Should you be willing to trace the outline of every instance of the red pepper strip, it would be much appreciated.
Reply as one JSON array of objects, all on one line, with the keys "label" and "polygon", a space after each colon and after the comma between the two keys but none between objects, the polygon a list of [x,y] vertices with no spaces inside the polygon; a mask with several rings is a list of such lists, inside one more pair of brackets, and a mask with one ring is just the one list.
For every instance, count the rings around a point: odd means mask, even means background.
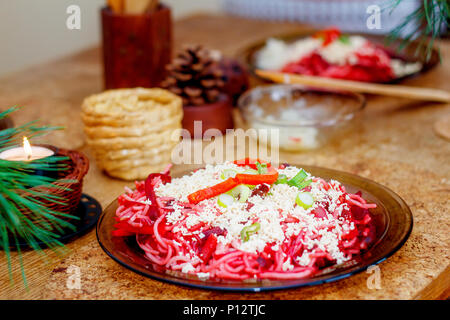
[{"label": "red pepper strip", "polygon": [[206,199],[212,198],[216,196],[224,193],[232,189],[238,185],[234,178],[228,178],[228,179],[223,182],[222,182],[211,187],[199,190],[193,193],[188,196],[188,199],[190,203],[196,204]]},{"label": "red pepper strip", "polygon": [[233,178],[229,178],[223,182],[208,188],[202,189],[193,193],[187,196],[190,203],[196,204],[206,199],[209,199],[224,193],[232,189],[238,185],[241,184],[257,185],[266,183],[267,184],[273,184],[278,178],[278,172],[272,167],[268,167],[268,174],[262,174],[258,175],[252,174],[238,174]]},{"label": "red pepper strip", "polygon": [[[169,174],[161,174],[155,173],[149,175],[145,182],[145,192],[147,197],[152,203],[150,206],[148,216],[155,220],[159,217],[159,210],[156,199],[157,199],[154,189],[158,182],[164,183],[168,183],[172,180]],[[147,224],[141,227],[134,227],[130,225],[127,221],[122,221],[117,217],[115,217],[117,222],[114,226],[117,230],[113,230],[112,233],[113,236],[129,236],[137,234],[154,234],[153,226]],[[123,202],[133,205],[142,203],[134,201],[124,200]],[[165,229],[161,228],[160,232],[163,233]]]},{"label": "red pepper strip", "polygon": [[206,241],[202,249],[200,256],[205,263],[208,262],[211,258],[216,248],[217,244],[217,238],[214,234],[210,234],[210,235]]},{"label": "red pepper strip", "polygon": [[324,47],[328,45],[340,37],[341,33],[339,29],[335,28],[330,28],[320,31],[313,35],[314,38],[322,38],[323,40],[323,45]]},{"label": "red pepper strip", "polygon": [[156,204],[156,195],[154,191],[154,189],[156,185],[159,180],[158,178],[160,178],[161,183],[165,184],[166,183],[170,183],[171,181],[171,175],[167,174],[154,173],[149,175],[145,181],[145,191],[147,198],[148,199],[152,201],[152,204]]},{"label": "red pepper strip", "polygon": [[278,172],[272,167],[270,167],[267,174],[253,175],[255,174],[238,174],[233,178],[240,184],[257,185],[266,183],[267,184],[271,184],[275,183],[278,178]]},{"label": "red pepper strip", "polygon": [[258,162],[261,164],[266,164],[268,169],[271,165],[271,163],[258,159],[244,158],[246,159],[237,160],[233,161],[233,163],[239,166],[248,166],[253,169],[257,170],[256,162]]},{"label": "red pepper strip", "polygon": [[154,220],[158,219],[159,213],[159,212],[156,199],[157,199],[154,189],[159,181],[164,184],[166,183],[170,183],[171,181],[171,175],[167,174],[154,173],[149,175],[147,179],[145,181],[145,193],[147,197],[147,199],[151,201],[152,205],[150,207],[148,216]]}]

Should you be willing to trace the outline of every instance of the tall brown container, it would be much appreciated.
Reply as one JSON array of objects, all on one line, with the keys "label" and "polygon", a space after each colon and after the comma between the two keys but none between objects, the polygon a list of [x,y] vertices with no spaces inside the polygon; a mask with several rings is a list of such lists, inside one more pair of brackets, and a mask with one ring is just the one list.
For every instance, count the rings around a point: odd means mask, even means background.
[{"label": "tall brown container", "polygon": [[172,30],[171,11],[169,7],[161,5],[153,12],[136,15],[115,13],[108,7],[101,9],[103,44],[104,78],[105,89],[143,87],[156,87],[165,77],[165,65],[170,62],[172,49]]}]

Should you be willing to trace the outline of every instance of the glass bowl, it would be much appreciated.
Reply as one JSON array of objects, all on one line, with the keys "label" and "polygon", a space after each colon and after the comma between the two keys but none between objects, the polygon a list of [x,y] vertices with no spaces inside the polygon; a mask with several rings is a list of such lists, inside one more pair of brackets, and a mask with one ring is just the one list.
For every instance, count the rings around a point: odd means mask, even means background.
[{"label": "glass bowl", "polygon": [[244,93],[239,99],[238,105],[246,128],[256,128],[259,141],[265,144],[270,144],[275,134],[279,134],[279,147],[284,150],[291,151],[297,151],[315,149],[336,138],[344,138],[346,133],[350,132],[354,127],[357,117],[365,107],[366,101],[364,96],[357,93],[334,91],[327,91],[319,89],[312,89],[297,85],[280,84],[282,85],[270,85],[257,87]]}]

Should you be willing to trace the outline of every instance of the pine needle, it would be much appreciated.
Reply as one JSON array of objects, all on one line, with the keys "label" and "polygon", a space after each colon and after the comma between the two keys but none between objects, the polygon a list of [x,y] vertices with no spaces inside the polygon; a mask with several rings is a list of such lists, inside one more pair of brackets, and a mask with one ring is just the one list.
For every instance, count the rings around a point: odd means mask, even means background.
[{"label": "pine needle", "polygon": [[[423,0],[423,5],[419,7],[411,13],[406,16],[403,21],[396,26],[389,34],[386,39],[387,44],[390,45],[395,41],[399,41],[398,52],[411,45],[414,40],[418,40],[418,45],[415,51],[415,56],[423,55],[427,62],[431,59],[435,40],[439,38],[441,33],[445,28],[449,28],[449,13],[450,15],[448,0]],[[389,7],[390,9],[390,14],[398,7],[401,2],[406,0],[391,0]],[[407,33],[404,31],[411,26],[411,30]],[[441,57],[439,47],[438,49],[439,58]]]},{"label": "pine needle", "polygon": [[[19,240],[23,240],[27,245],[38,253],[44,260],[48,257],[39,243],[43,243],[48,248],[59,255],[66,251],[64,245],[58,240],[66,229],[76,230],[75,226],[63,218],[79,219],[78,217],[49,209],[43,201],[50,201],[62,205],[67,204],[67,200],[57,195],[45,192],[46,188],[70,190],[70,187],[52,185],[55,179],[35,174],[36,170],[41,170],[49,172],[58,172],[68,170],[64,162],[68,157],[51,156],[43,160],[36,160],[31,162],[23,161],[8,161],[0,159],[0,249],[4,249],[11,284],[13,284],[11,247],[16,249],[25,288],[27,283]],[[36,120],[17,127],[0,130],[0,152],[14,146],[20,145],[23,136],[30,138],[40,136],[54,130],[58,130],[62,127],[38,126]],[[0,120],[19,110],[16,106],[0,113]],[[66,180],[62,182],[69,184],[78,181],[72,180]],[[42,186],[42,188],[31,190],[32,187]],[[22,211],[28,211],[26,216]]]}]

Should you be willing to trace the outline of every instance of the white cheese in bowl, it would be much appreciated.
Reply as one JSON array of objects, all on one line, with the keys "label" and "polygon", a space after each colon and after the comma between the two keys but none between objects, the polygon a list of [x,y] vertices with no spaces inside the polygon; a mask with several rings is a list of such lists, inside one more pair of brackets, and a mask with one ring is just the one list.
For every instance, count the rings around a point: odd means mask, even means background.
[{"label": "white cheese in bowl", "polygon": [[259,122],[255,121],[254,122],[250,122],[250,126],[258,130],[263,130],[268,132],[268,134],[258,134],[259,141],[265,144],[269,144],[270,141],[273,141],[271,136],[272,132],[271,129],[278,129],[279,145],[282,149],[289,151],[297,151],[301,150],[314,149],[320,147],[319,138],[319,131],[314,127],[303,127],[285,128],[274,126]]},{"label": "white cheese in bowl", "polygon": [[239,100],[238,105],[247,128],[256,128],[257,137],[261,143],[268,145],[277,141],[280,148],[289,151],[298,151],[318,148],[329,139],[343,132],[364,107],[364,97],[357,94],[314,90],[295,85],[268,85],[254,88],[243,95]]}]

